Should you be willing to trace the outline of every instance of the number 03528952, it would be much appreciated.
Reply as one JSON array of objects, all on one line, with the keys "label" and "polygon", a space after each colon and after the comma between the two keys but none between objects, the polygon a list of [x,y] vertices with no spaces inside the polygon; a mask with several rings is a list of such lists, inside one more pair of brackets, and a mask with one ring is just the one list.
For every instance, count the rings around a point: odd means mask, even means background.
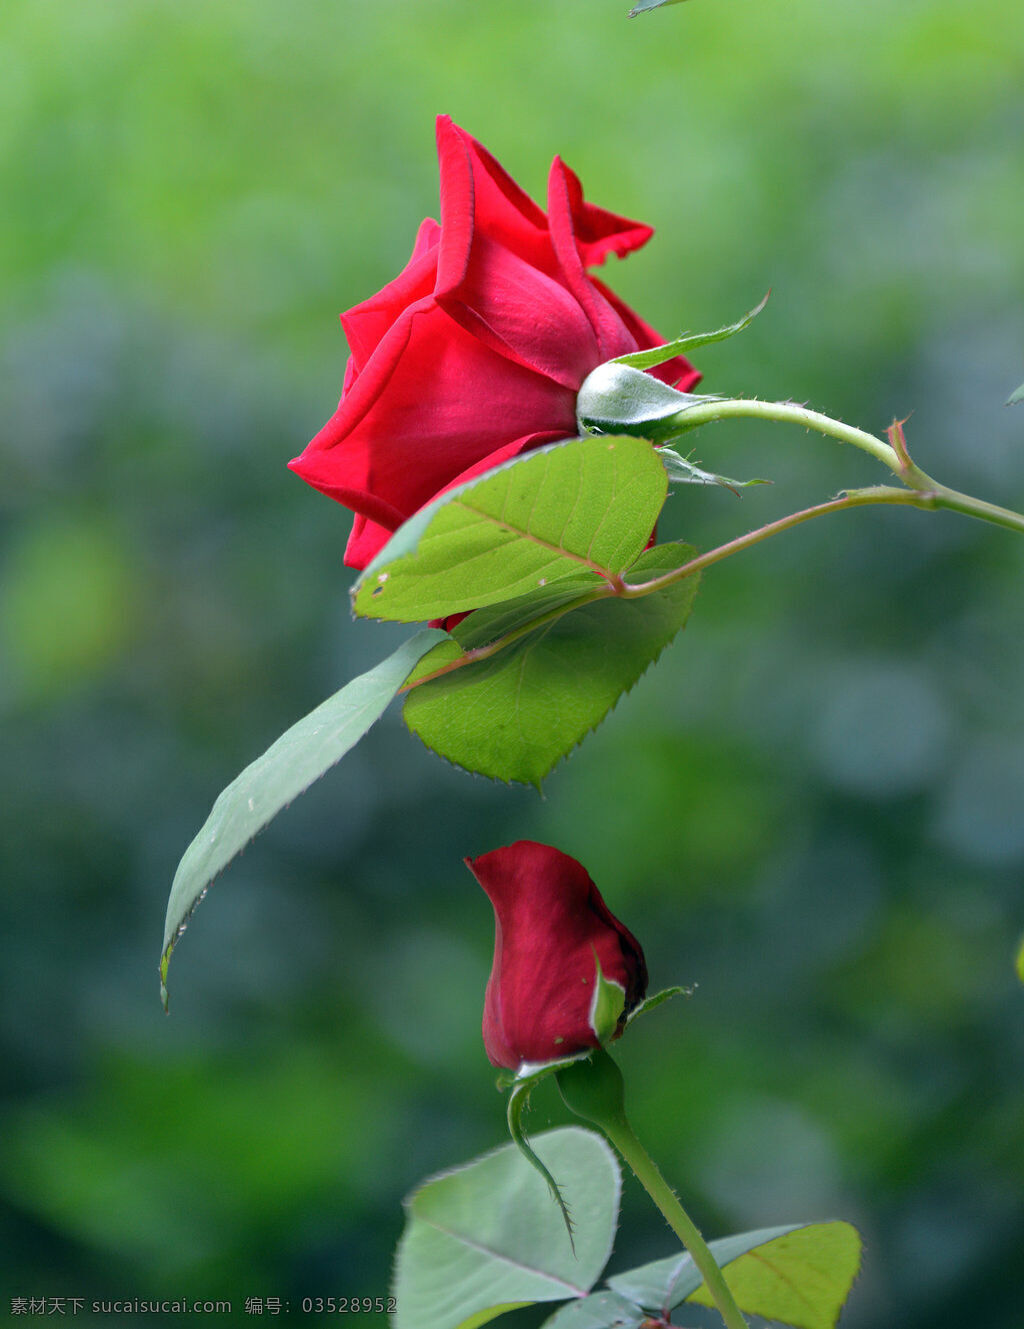
[{"label": "number 03528952", "polygon": [[306,1297],[301,1301],[303,1313],[330,1314],[382,1313],[393,1314],[397,1308],[396,1298],[381,1296],[365,1297]]}]

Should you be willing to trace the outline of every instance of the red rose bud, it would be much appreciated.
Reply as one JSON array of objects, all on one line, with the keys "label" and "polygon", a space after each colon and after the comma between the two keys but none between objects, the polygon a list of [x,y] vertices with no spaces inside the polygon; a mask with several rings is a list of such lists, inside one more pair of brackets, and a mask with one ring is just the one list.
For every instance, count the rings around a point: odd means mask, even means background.
[{"label": "red rose bud", "polygon": [[520,841],[465,862],[493,903],[496,921],[494,961],[485,996],[482,1037],[491,1063],[516,1071],[522,1063],[548,1062],[594,1048],[621,1033],[626,1017],[645,996],[648,978],[642,949],[632,934],[611,913],[581,863],[552,847],[531,841]]},{"label": "red rose bud", "polygon": [[[587,271],[613,253],[622,257],[645,244],[653,230],[585,202],[578,178],[556,157],[549,176],[547,215],[519,188],[487,150],[444,115],[437,120],[441,221],[424,220],[404,272],[377,294],[341,316],[351,352],[338,411],[290,466],[305,480],[357,513],[344,561],[363,570],[396,528],[441,492],[540,445],[576,436],[576,394],[591,371],[614,356],[662,345],[663,339]],[[700,376],[681,355],[651,371],[655,377],[686,391]]]}]

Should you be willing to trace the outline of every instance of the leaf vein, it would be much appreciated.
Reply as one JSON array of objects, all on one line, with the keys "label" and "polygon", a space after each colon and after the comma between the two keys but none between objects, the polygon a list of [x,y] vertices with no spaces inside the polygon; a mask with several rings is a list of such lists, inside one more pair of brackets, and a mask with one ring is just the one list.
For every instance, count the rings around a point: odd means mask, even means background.
[{"label": "leaf vein", "polygon": [[530,1273],[542,1278],[559,1287],[568,1289],[570,1295],[581,1297],[586,1295],[589,1289],[580,1287],[545,1270],[524,1263],[500,1252],[485,1244],[447,1227],[433,1219],[420,1219],[435,1230],[447,1236],[471,1249],[518,1270]]}]

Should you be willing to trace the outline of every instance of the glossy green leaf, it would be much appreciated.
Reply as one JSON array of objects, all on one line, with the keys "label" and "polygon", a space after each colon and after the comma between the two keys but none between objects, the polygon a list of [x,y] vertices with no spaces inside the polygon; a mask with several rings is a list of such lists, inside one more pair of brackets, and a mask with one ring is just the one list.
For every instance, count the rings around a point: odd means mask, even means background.
[{"label": "glossy green leaf", "polygon": [[645,546],[667,495],[667,477],[658,456],[643,439],[604,436],[571,440],[540,449],[505,464],[441,496],[402,526],[362,574],[352,594],[356,614],[405,621],[438,618],[520,597],[564,577],[588,572],[594,577],[618,574],[630,565]]},{"label": "glossy green leaf", "polygon": [[[707,333],[685,334],[671,342],[655,348],[628,353],[617,358],[612,362],[644,370],[657,366],[679,355],[709,344],[725,340],[746,329],[764,309],[770,296],[769,291],[757,305],[736,322]],[[638,4],[634,13],[665,3],[678,3],[682,0],[657,0],[656,4]]]},{"label": "glossy green leaf", "polygon": [[531,622],[536,622],[543,616],[554,615],[574,603],[581,605],[593,599],[604,598],[605,590],[589,573],[561,579],[553,585],[536,590],[529,595],[477,610],[464,619],[451,630],[451,635],[462,650],[469,651],[491,643]]},{"label": "glossy green leaf", "polygon": [[[493,778],[538,785],[551,768],[592,730],[662,651],[688,619],[697,590],[697,576],[691,576],[638,599],[612,597],[582,605],[529,631],[529,603],[520,606],[519,624],[524,634],[491,656],[471,662],[411,688],[404,706],[405,723],[432,749],[457,765]],[[628,572],[630,584],[639,584],[684,565],[695,553],[688,545],[670,544],[645,551]],[[422,677],[464,657],[460,640],[445,642],[422,660],[412,678]]]},{"label": "glossy green leaf", "polygon": [[575,1252],[545,1183],[513,1145],[506,1146],[467,1165],[429,1180],[406,1200],[407,1220],[397,1253],[393,1292],[397,1302],[394,1329],[468,1329],[485,1323],[514,1306],[586,1296],[601,1272],[611,1252],[622,1182],[614,1152],[597,1134],[572,1126],[536,1136],[535,1149],[563,1191],[575,1222]]},{"label": "glossy green leaf", "polygon": [[[856,1229],[846,1222],[835,1221],[817,1224],[771,1228],[733,1236],[710,1243],[710,1247],[741,1310],[800,1329],[833,1329],[859,1270],[862,1244]],[[699,1271],[685,1252],[608,1279],[609,1286],[621,1296],[645,1308],[666,1314],[685,1301],[712,1307],[713,1303]]]},{"label": "glossy green leaf", "polygon": [[356,678],[288,730],[220,793],[203,827],[187,849],[177,869],[168,901],[160,971],[162,998],[167,1005],[166,977],[170,956],[193,911],[213,879],[276,814],[336,763],[373,726],[421,656],[447,637],[437,629],[423,629],[380,664]]}]

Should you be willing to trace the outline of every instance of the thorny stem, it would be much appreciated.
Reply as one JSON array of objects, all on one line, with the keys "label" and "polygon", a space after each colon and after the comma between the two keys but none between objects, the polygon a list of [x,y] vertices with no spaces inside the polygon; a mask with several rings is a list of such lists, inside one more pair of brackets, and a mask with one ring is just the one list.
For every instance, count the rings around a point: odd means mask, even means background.
[{"label": "thorny stem", "polygon": [[602,1126],[610,1141],[626,1162],[658,1208],[702,1275],[710,1295],[728,1329],[748,1329],[748,1323],[739,1308],[720,1268],[698,1229],[623,1116],[619,1123],[603,1122]]},{"label": "thorny stem", "polygon": [[720,420],[736,418],[756,418],[798,424],[859,448],[882,462],[897,474],[901,473],[901,461],[896,449],[871,434],[793,402],[773,402],[742,398],[726,398],[709,400],[684,408],[674,418],[684,430]]},{"label": "thorny stem", "polygon": [[633,585],[615,576],[569,602],[532,619],[486,645],[475,648],[402,688],[403,692],[455,670],[490,658],[522,637],[584,605],[615,596],[632,600],[653,594],[720,561],[814,518],[857,507],[880,504],[910,506],[926,510],[946,509],[1024,533],[1024,515],[956,491],[932,479],[912,461],[907,450],[901,421],[888,428],[889,444],[871,434],[792,402],[764,402],[753,399],[710,400],[684,409],[677,418],[686,429],[728,418],[756,418],[799,424],[867,452],[892,470],[907,488],[882,485],[846,491],[835,498],[788,515],[734,539],[653,580]]},{"label": "thorny stem", "polygon": [[651,581],[629,586],[625,593],[626,598],[638,598],[662,589],[715,563],[753,546],[762,541],[814,518],[860,506],[887,504],[919,506],[932,506],[919,501],[920,495],[890,486],[877,486],[872,488],[849,491],[831,500],[797,511],[706,552],[680,567]]},{"label": "thorny stem", "polygon": [[[726,398],[707,401],[685,408],[675,418],[683,430],[729,418],[754,418],[798,424],[856,447],[881,461],[912,491],[913,496],[904,498],[904,502],[927,509],[944,508],[1024,532],[1024,515],[963,494],[935,481],[912,461],[907,450],[901,422],[895,422],[888,430],[889,444],[867,432],[795,403]],[[860,501],[896,502],[890,496]],[[885,491],[880,489],[853,492],[868,493]]]},{"label": "thorny stem", "polygon": [[680,1241],[703,1278],[711,1298],[728,1329],[749,1329],[719,1266],[697,1227],[633,1131],[626,1114],[624,1082],[619,1067],[604,1048],[599,1048],[587,1058],[575,1062],[556,1072],[556,1081],[563,1100],[572,1112],[599,1127],[633,1172]]}]

